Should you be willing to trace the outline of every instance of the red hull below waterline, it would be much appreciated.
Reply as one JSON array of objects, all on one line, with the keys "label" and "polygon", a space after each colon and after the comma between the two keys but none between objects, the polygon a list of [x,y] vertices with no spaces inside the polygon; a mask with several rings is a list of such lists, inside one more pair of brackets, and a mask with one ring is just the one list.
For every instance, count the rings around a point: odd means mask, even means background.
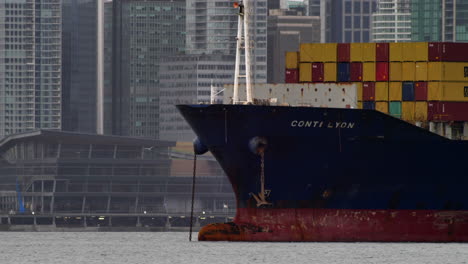
[{"label": "red hull below waterline", "polygon": [[468,242],[468,211],[410,210],[363,210],[341,209],[238,209],[234,223],[213,224],[203,227],[199,233],[199,241],[259,241],[282,242],[326,242],[457,242]]}]

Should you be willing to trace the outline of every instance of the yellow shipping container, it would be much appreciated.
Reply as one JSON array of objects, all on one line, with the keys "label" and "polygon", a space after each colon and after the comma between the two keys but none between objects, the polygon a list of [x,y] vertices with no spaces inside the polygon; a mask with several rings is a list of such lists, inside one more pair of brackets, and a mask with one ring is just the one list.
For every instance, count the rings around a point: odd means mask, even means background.
[{"label": "yellow shipping container", "polygon": [[286,52],[285,61],[285,65],[287,69],[293,69],[298,68],[299,62],[299,53],[297,52]]},{"label": "yellow shipping container", "polygon": [[414,49],[412,43],[401,43],[402,47],[402,61],[414,61],[414,57],[413,50]]},{"label": "yellow shipping container", "polygon": [[388,114],[388,102],[376,102],[375,107],[376,110],[384,113]]},{"label": "yellow shipping container", "polygon": [[327,82],[336,82],[337,80],[337,64],[335,63],[324,63],[324,81]]},{"label": "yellow shipping container", "polygon": [[402,81],[402,63],[400,62],[390,62],[389,76],[389,80],[392,81]]},{"label": "yellow shipping container", "polygon": [[376,43],[362,43],[362,61],[365,62],[375,62],[376,60]]},{"label": "yellow shipping container", "polygon": [[414,52],[414,60],[417,61],[424,62],[429,60],[428,55],[428,42],[415,42],[414,44],[413,42]]},{"label": "yellow shipping container", "polygon": [[363,60],[363,43],[350,43],[350,61],[353,62],[362,62]]},{"label": "yellow shipping container", "polygon": [[388,101],[389,97],[389,88],[388,82],[376,82],[375,85],[375,100],[378,101]]},{"label": "yellow shipping container", "polygon": [[357,109],[362,109],[363,107],[363,102],[362,101],[358,101],[357,104]]},{"label": "yellow shipping container", "polygon": [[299,59],[300,57],[300,62],[322,62],[323,54],[323,45],[319,43],[301,43],[300,46],[300,52]]},{"label": "yellow shipping container", "polygon": [[426,42],[411,42],[407,43],[402,43],[402,61],[428,61],[428,43]]},{"label": "yellow shipping container", "polygon": [[428,82],[428,96],[427,101],[451,101],[468,102],[468,82]]},{"label": "yellow shipping container", "polygon": [[406,102],[402,102],[402,119],[408,121],[414,121],[415,119],[415,102],[408,102],[404,101]]},{"label": "yellow shipping container", "polygon": [[415,81],[427,81],[428,79],[428,62],[416,62],[415,79]]},{"label": "yellow shipping container", "polygon": [[390,82],[389,85],[389,101],[401,101],[402,99],[402,83],[400,82]]},{"label": "yellow shipping container", "polygon": [[[352,84],[355,84],[357,88],[356,91],[357,89],[357,99],[358,101],[362,101],[363,93],[363,91],[362,82],[355,82]],[[362,104],[360,108],[361,110],[362,108]]]},{"label": "yellow shipping container", "polygon": [[415,79],[415,74],[416,66],[415,62],[403,62],[402,65],[402,81],[414,81]]},{"label": "yellow shipping container", "polygon": [[428,82],[428,93],[427,100],[430,101],[441,101],[443,96],[442,95],[442,87],[440,82]]},{"label": "yellow shipping container", "polygon": [[328,62],[336,62],[337,60],[337,43],[324,43],[326,44],[321,44],[322,46],[322,60],[319,61]]},{"label": "yellow shipping container", "polygon": [[427,102],[415,102],[415,120],[418,121],[427,121],[428,113],[428,107]]},{"label": "yellow shipping container", "polygon": [[312,80],[312,63],[300,63],[299,74],[299,82],[311,82]]},{"label": "yellow shipping container", "polygon": [[403,43],[390,43],[389,46],[389,60],[393,62],[402,62],[403,60]]},{"label": "yellow shipping container", "polygon": [[362,80],[366,82],[369,81],[375,81],[376,79],[376,63],[374,62],[364,62],[363,65],[363,78]]},{"label": "yellow shipping container", "polygon": [[468,75],[465,71],[465,68],[468,68],[468,62],[428,62],[428,80],[431,81],[468,81]]}]

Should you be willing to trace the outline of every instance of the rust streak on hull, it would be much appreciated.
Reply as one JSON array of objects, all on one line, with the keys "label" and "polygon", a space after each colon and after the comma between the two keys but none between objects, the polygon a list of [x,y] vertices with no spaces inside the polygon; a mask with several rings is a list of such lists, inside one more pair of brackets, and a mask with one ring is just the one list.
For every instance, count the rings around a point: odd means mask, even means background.
[{"label": "rust streak on hull", "polygon": [[370,210],[336,209],[244,209],[240,208],[234,222],[207,225],[200,230],[199,235],[199,241],[264,241],[277,242],[290,241],[305,242],[309,241],[326,242],[362,242],[366,241],[373,242],[383,241],[388,242],[468,242],[468,211],[405,210]]}]

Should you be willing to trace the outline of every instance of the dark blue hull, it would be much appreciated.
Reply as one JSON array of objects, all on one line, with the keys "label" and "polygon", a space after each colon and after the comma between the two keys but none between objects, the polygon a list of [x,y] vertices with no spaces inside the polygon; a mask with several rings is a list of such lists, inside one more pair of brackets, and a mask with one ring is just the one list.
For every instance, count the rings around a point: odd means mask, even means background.
[{"label": "dark blue hull", "polygon": [[229,177],[238,200],[238,208],[255,208],[257,203],[251,194],[258,194],[261,187],[261,157],[253,151],[249,142],[256,137],[266,140],[264,159],[265,189],[270,191],[267,200],[272,208],[385,209],[468,210],[468,178],[466,169],[468,158],[468,143],[464,141],[452,141],[382,113],[369,110],[239,105],[177,106],[190,124],[203,144],[213,153]]},{"label": "dark blue hull", "polygon": [[373,110],[262,106],[248,105],[177,106],[200,139],[195,146],[196,152],[211,151],[223,168],[230,180],[237,198],[237,212],[233,223],[207,225],[199,232],[199,240],[264,241],[363,241],[468,242],[468,179],[465,167],[468,159],[468,142],[449,140],[400,120]]}]

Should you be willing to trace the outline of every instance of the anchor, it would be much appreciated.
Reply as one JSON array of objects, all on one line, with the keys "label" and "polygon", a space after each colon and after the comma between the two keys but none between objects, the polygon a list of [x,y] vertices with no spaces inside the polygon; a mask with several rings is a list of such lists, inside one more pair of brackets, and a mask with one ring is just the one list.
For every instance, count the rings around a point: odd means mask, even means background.
[{"label": "anchor", "polygon": [[267,207],[272,205],[272,203],[268,202],[267,199],[269,196],[271,192],[271,190],[265,190],[265,185],[264,162],[264,156],[267,145],[267,142],[265,138],[261,137],[255,137],[250,140],[249,145],[249,146],[251,150],[254,154],[260,155],[261,159],[261,178],[260,176],[261,184],[261,189],[260,193],[256,194],[250,193],[251,196],[255,199],[257,203],[257,207],[261,208],[262,207]]}]

